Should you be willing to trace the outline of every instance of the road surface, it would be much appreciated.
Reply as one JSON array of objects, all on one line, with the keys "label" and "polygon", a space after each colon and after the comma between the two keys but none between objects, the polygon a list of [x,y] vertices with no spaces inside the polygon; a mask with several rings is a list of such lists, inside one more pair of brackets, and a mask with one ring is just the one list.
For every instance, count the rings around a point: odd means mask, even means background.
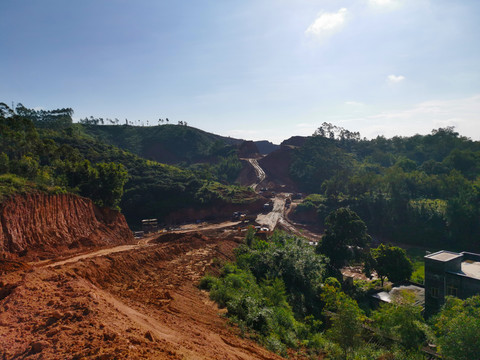
[{"label": "road surface", "polygon": [[254,169],[257,175],[257,182],[250,185],[255,191],[256,189],[256,188],[266,177],[266,175],[263,169],[261,168],[256,159],[246,159],[252,166]]},{"label": "road surface", "polygon": [[283,216],[285,207],[285,194],[278,194],[273,201],[273,207],[272,211],[266,214],[259,214],[256,219],[256,221],[260,226],[264,226],[269,228],[269,230],[274,230],[280,220]]}]

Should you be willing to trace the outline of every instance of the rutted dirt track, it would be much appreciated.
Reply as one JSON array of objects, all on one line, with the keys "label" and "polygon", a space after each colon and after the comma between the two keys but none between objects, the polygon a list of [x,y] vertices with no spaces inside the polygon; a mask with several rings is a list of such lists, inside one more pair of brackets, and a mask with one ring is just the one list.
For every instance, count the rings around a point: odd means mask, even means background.
[{"label": "rutted dirt track", "polygon": [[197,288],[198,281],[207,271],[216,272],[223,261],[231,259],[239,240],[233,232],[218,230],[208,236],[197,233],[164,235],[146,246],[137,247],[134,251],[114,252],[104,256],[79,259],[73,262],[59,263],[52,267],[42,265],[22,268],[2,275],[0,286],[0,358],[5,359],[248,359],[281,359],[250,340],[239,337],[239,331],[218,315],[221,310],[209,299],[207,294]]}]

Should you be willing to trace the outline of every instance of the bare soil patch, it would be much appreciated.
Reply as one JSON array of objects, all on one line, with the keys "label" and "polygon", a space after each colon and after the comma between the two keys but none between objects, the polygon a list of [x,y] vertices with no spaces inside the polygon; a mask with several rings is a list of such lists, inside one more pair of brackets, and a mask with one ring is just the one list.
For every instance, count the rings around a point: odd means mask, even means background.
[{"label": "bare soil patch", "polygon": [[233,259],[233,249],[239,245],[235,233],[223,232],[221,237],[197,233],[177,234],[158,238],[147,246],[136,248],[129,251],[113,252],[106,255],[80,259],[50,267],[44,265],[19,267],[3,273],[0,285],[0,341],[0,358],[5,359],[281,359],[276,355],[271,353],[250,340],[239,337],[239,331],[218,314],[222,312],[210,299],[207,294],[197,288],[198,280],[207,272],[216,272],[223,261]]}]

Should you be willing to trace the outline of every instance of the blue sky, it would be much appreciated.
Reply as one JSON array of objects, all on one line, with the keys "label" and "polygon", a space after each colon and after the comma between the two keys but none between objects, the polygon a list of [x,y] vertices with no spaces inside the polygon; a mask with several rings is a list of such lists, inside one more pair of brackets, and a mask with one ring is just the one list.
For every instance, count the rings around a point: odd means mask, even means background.
[{"label": "blue sky", "polygon": [[4,0],[0,14],[0,100],[9,104],[13,101],[35,108],[73,107],[75,120],[89,115],[154,123],[160,118],[168,117],[171,122],[186,121],[189,125],[222,135],[256,140],[267,139],[278,143],[293,135],[309,135],[325,121],[360,133],[365,137],[425,134],[438,127],[453,126],[463,135],[480,141],[480,1],[474,0],[205,0],[165,1],[89,0],[75,1],[53,0]]}]

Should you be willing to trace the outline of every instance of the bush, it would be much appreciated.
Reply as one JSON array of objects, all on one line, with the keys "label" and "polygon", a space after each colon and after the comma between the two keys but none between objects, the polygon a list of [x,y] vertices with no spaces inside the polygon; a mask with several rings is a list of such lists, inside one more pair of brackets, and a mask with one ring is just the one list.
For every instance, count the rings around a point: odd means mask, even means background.
[{"label": "bush", "polygon": [[217,278],[214,277],[210,275],[206,275],[201,279],[199,284],[198,286],[200,289],[210,291],[217,283]]}]

